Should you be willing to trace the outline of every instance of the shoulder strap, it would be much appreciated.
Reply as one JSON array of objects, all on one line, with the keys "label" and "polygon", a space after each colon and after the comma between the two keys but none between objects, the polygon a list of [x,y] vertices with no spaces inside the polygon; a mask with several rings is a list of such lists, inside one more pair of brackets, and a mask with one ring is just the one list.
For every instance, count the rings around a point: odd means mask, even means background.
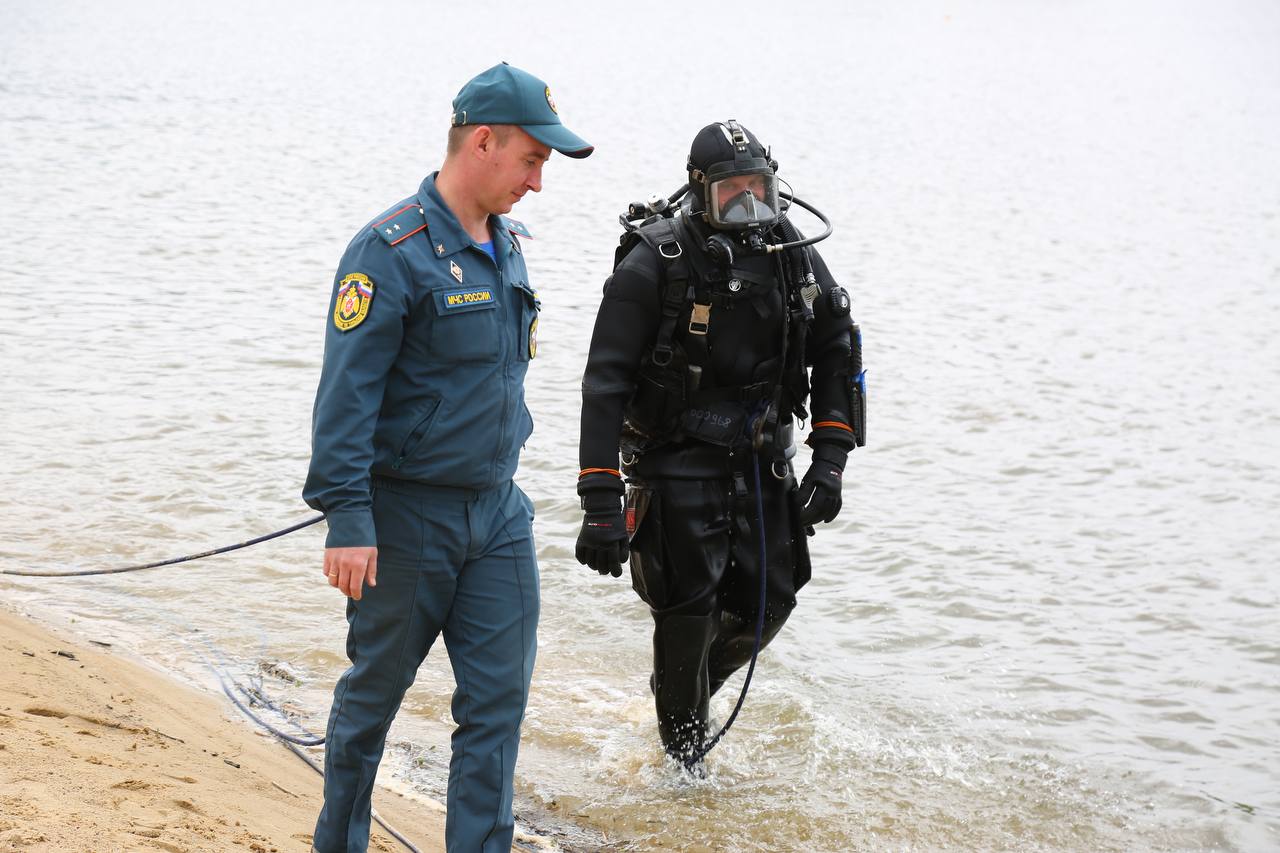
[{"label": "shoulder strap", "polygon": [[519,237],[523,237],[529,239],[533,239],[533,236],[527,227],[521,222],[502,215],[501,220],[509,232]]},{"label": "shoulder strap", "polygon": [[426,230],[427,224],[423,209],[418,203],[414,202],[401,207],[374,223],[371,227],[382,239],[390,245],[394,246],[416,233]]},{"label": "shoulder strap", "polygon": [[804,364],[809,326],[812,319],[812,293],[807,292],[807,278],[804,273],[808,267],[807,246],[800,251],[794,250],[779,254],[778,267],[782,282],[787,313],[783,336],[783,357],[778,377],[779,389],[786,392],[789,399],[785,407],[803,421],[809,416],[804,403],[809,393],[809,383]]},{"label": "shoulder strap", "polygon": [[[710,287],[713,273],[706,264],[706,260],[684,222],[674,217],[671,221],[674,234],[691,248],[685,253],[686,271],[692,270],[692,278],[688,282],[681,297],[681,310],[686,305],[701,305],[705,312],[711,304]],[[705,371],[710,368],[710,358],[707,343],[707,333],[709,329],[709,315],[698,317],[691,313],[689,329],[691,334],[684,337],[683,344],[690,363],[698,365]],[[694,329],[695,321],[703,323],[700,331]],[[704,376],[703,380],[710,380],[709,376]],[[674,320],[671,326],[674,332]]]},{"label": "shoulder strap", "polygon": [[638,229],[625,232],[619,237],[619,245],[615,251],[613,266],[613,271],[616,271],[623,261],[635,247],[644,241],[640,234]]},{"label": "shoulder strap", "polygon": [[665,281],[662,305],[662,315],[654,345],[652,359],[655,365],[662,367],[670,363],[672,356],[672,341],[677,323],[686,300],[689,276],[687,265],[683,259],[686,253],[678,237],[675,220],[664,218],[638,232],[643,240],[655,250],[662,264]]}]

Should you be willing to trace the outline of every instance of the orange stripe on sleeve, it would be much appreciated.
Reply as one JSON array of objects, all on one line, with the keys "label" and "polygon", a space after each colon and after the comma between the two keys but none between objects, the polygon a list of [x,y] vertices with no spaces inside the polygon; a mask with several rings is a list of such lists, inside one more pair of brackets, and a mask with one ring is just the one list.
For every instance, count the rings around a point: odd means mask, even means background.
[{"label": "orange stripe on sleeve", "polygon": [[585,476],[594,473],[605,473],[610,474],[621,479],[622,476],[620,471],[614,469],[600,468],[589,468],[580,470],[579,477],[580,479]]}]

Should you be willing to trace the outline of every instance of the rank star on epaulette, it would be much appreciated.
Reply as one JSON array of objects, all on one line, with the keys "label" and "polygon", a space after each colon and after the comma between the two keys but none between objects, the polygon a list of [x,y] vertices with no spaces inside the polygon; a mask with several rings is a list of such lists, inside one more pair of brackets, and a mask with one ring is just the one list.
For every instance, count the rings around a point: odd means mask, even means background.
[{"label": "rank star on epaulette", "polygon": [[426,230],[426,223],[422,208],[414,203],[404,206],[378,221],[373,225],[373,229],[390,245],[397,245],[415,234]]},{"label": "rank star on epaulette", "polygon": [[333,318],[336,328],[345,332],[357,327],[367,317],[374,292],[374,285],[366,275],[359,273],[351,273],[340,282],[335,300]]}]

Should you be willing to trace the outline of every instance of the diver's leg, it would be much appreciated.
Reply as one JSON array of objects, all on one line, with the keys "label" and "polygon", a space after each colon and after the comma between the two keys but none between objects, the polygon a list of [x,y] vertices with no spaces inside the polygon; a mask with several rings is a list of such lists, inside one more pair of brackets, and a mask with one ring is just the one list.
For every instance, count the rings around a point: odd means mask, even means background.
[{"label": "diver's leg", "polygon": [[633,585],[650,606],[654,622],[654,667],[651,679],[661,738],[668,753],[679,759],[687,758],[701,747],[706,732],[710,691],[706,659],[719,622],[715,595],[728,560],[729,538],[726,514],[726,487],[723,481],[662,480],[651,484],[655,494],[632,543]]},{"label": "diver's leg", "polygon": [[[714,695],[732,674],[750,661],[754,649],[760,594],[760,546],[754,494],[746,500],[735,502],[734,511],[745,511],[749,516],[749,534],[742,535],[740,526],[733,526],[730,565],[722,580],[719,599],[722,610],[719,627],[708,654],[708,673],[710,694]],[[796,581],[795,574],[796,557],[789,491],[792,486],[792,477],[780,481],[764,472],[762,482],[767,563],[765,609],[761,641],[762,650],[778,634],[795,606]]]}]

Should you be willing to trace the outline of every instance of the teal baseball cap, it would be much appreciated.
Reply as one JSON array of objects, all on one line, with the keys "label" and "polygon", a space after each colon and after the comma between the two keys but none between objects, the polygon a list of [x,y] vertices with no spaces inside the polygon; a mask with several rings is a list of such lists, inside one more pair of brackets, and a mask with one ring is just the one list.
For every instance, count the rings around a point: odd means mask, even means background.
[{"label": "teal baseball cap", "polygon": [[490,124],[495,125],[517,125],[536,140],[569,157],[584,158],[592,153],[594,147],[562,125],[549,87],[543,81],[529,73],[503,62],[480,73],[464,84],[452,103],[451,126]]}]

